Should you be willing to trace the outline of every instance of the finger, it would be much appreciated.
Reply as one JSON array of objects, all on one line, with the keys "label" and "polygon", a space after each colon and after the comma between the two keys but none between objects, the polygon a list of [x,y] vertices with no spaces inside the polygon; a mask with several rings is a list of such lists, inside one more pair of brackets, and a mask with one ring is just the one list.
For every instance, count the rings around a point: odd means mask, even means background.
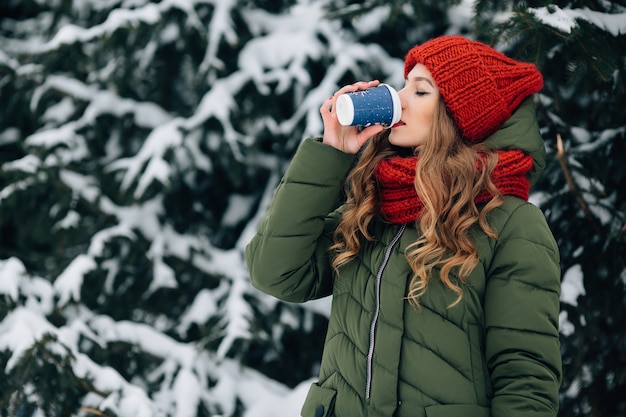
[{"label": "finger", "polygon": [[377,80],[372,80],[370,81],[363,81],[357,82],[351,85],[352,86],[358,89],[363,89],[370,88],[379,84],[381,83]]},{"label": "finger", "polygon": [[352,84],[346,85],[339,89],[334,95],[334,97],[345,93],[357,91],[366,89],[374,87],[380,84],[380,80],[373,80],[369,81],[362,81],[356,82]]},{"label": "finger", "polygon": [[384,129],[382,125],[376,124],[377,125],[372,125],[360,131],[358,135],[357,136],[357,140],[359,144],[359,146],[361,146],[371,137],[378,133],[382,132]]},{"label": "finger", "polygon": [[334,97],[332,96],[326,100],[321,106],[320,109],[320,113],[324,114],[327,113],[331,113],[334,101]]}]

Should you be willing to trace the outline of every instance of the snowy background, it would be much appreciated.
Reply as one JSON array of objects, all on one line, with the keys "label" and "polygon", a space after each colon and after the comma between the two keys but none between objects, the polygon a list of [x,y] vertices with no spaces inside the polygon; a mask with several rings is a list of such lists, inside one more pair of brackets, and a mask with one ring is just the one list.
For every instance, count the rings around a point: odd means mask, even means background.
[{"label": "snowy background", "polygon": [[[343,84],[376,78],[398,87],[402,82],[403,53],[414,44],[440,34],[475,33],[480,16],[496,25],[525,18],[560,41],[587,26],[616,39],[626,34],[625,6],[601,1],[606,10],[551,5],[518,11],[505,1],[500,8],[473,1],[424,2],[421,8],[402,3],[372,2],[368,7],[336,1],[136,0],[10,1],[0,9],[6,15],[0,22],[0,176],[0,348],[6,379],[0,385],[2,415],[37,416],[65,415],[297,417],[320,357],[329,299],[299,306],[286,304],[259,293],[250,285],[243,253],[290,158],[302,139],[321,134],[320,104]],[[588,174],[585,156],[610,148],[625,134],[624,122],[600,124],[601,117],[582,119],[559,109],[557,95],[575,96],[565,89],[556,64],[545,67],[546,89],[540,97],[542,125],[551,160],[545,183],[531,197],[533,202],[544,209],[564,253],[561,328],[566,347],[586,320],[583,311],[572,317],[586,296],[586,242],[558,232],[568,229],[561,222],[594,219],[605,249],[617,241],[617,256],[623,245],[623,186]],[[566,376],[563,395],[574,402],[594,382],[592,366],[581,366]],[[626,279],[623,261],[616,271],[598,272],[616,279],[613,290],[619,301]],[[623,50],[619,70],[609,71],[608,85],[616,89],[623,83]],[[623,370],[604,377],[611,390],[624,386]],[[542,60],[556,59],[568,49],[564,42],[541,55]],[[555,131],[566,135],[567,156],[558,152]],[[574,103],[584,115],[593,92]],[[502,37],[496,47],[509,49],[515,41]],[[592,407],[586,402],[573,408],[583,416]],[[573,188],[562,172],[573,175]],[[566,366],[573,359],[564,348]]]}]

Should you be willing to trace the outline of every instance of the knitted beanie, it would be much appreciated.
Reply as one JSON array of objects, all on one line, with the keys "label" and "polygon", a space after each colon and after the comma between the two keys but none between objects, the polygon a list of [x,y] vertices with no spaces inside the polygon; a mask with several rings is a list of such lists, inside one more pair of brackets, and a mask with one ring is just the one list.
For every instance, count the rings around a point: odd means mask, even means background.
[{"label": "knitted beanie", "polygon": [[543,77],[533,64],[513,60],[485,44],[456,35],[438,37],[412,48],[406,56],[404,70],[405,78],[417,63],[421,63],[428,69],[436,83],[444,100],[465,140],[475,143],[483,141],[506,121],[525,98],[539,91],[543,86]]}]

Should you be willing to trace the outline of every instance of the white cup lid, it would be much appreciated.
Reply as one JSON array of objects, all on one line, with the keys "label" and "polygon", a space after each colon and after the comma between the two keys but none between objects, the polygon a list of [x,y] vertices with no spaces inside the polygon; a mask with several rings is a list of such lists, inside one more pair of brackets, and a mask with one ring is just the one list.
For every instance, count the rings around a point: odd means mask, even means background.
[{"label": "white cup lid", "polygon": [[336,105],[336,114],[340,123],[345,126],[349,126],[354,119],[354,105],[351,99],[347,95],[343,94],[337,98],[335,105]]}]

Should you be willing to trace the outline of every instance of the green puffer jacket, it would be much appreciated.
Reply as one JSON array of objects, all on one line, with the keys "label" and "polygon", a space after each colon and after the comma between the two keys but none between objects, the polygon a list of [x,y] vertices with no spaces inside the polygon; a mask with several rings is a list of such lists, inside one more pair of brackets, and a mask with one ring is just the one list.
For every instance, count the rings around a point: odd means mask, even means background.
[{"label": "green puffer jacket", "polygon": [[[504,204],[490,214],[490,223],[500,237],[493,241],[477,229],[472,233],[480,253],[480,263],[470,275],[460,304],[447,308],[457,298],[436,279],[430,281],[426,294],[420,299],[421,309],[414,308],[404,299],[412,273],[403,254],[406,247],[417,239],[419,231],[412,225],[373,224],[376,241],[364,243],[358,258],[344,267],[339,278],[334,275],[327,250],[340,215],[337,205],[345,178],[354,162],[354,156],[345,154],[315,140],[307,139],[301,145],[280,184],[258,232],[245,250],[253,285],[262,291],[289,302],[302,302],[333,294],[332,307],[318,382],[312,385],[302,410],[303,417],[549,417],[557,414],[561,367],[558,327],[560,276],[558,249],[541,211],[532,204],[513,197],[506,197]],[[518,148],[527,151],[536,159],[531,181],[543,170],[545,153],[532,104],[528,99],[498,132],[488,139],[487,144],[500,149]]]}]

